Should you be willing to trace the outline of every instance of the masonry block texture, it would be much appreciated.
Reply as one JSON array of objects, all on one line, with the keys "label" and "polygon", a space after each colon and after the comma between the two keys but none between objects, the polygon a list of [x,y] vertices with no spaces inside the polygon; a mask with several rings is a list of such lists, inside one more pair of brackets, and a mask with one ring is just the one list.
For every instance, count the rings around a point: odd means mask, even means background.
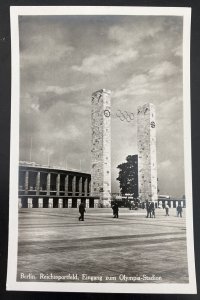
[{"label": "masonry block texture", "polygon": [[99,198],[99,204],[104,207],[111,207],[111,111],[111,99],[110,94],[112,93],[108,90],[102,89],[92,94],[91,117],[92,138],[91,139],[92,144],[91,147],[91,195]]},{"label": "masonry block texture", "polygon": [[138,175],[139,193],[139,197],[142,202],[147,201],[155,201],[158,199],[157,186],[157,171],[156,148],[156,133],[155,108],[153,104],[149,103],[142,106],[139,106],[137,110],[137,135],[138,157]]}]

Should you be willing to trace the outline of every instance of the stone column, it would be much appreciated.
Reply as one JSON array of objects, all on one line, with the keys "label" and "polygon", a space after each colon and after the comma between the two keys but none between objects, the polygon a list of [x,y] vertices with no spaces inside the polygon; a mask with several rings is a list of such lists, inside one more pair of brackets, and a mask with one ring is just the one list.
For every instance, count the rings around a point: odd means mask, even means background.
[{"label": "stone column", "polygon": [[79,182],[79,196],[82,196],[82,177],[80,177]]},{"label": "stone column", "polygon": [[56,180],[56,195],[59,196],[60,192],[60,174],[58,174]]},{"label": "stone column", "polygon": [[92,144],[91,151],[91,195],[95,197],[100,197],[101,204],[105,207],[111,207],[111,92],[108,90],[102,89],[92,94],[91,117],[92,135],[91,140]]},{"label": "stone column", "polygon": [[28,198],[28,208],[32,208],[33,207],[33,203],[31,202],[33,202],[32,199],[33,198]]},{"label": "stone column", "polygon": [[39,198],[38,201],[38,208],[43,208],[43,198]]},{"label": "stone column", "polygon": [[40,191],[40,172],[38,172],[36,178],[36,195],[39,195]]},{"label": "stone column", "polygon": [[88,178],[86,178],[84,182],[84,195],[87,196],[88,196]]},{"label": "stone column", "polygon": [[137,110],[137,134],[138,156],[138,177],[139,193],[139,197],[142,202],[149,201],[157,201],[158,197],[157,188],[157,171],[156,148],[156,125],[155,108],[153,104],[147,103],[141,107],[139,106]]},{"label": "stone column", "polygon": [[49,198],[48,204],[48,208],[53,208],[53,198]]},{"label": "stone column", "polygon": [[68,191],[69,179],[69,175],[66,175],[65,180],[65,196],[68,196]]},{"label": "stone column", "polygon": [[50,193],[50,187],[51,179],[51,175],[52,174],[48,173],[47,178],[47,194],[49,197]]},{"label": "stone column", "polygon": [[70,197],[68,200],[68,208],[72,208],[72,199]]},{"label": "stone column", "polygon": [[22,208],[22,203],[21,198],[18,198],[18,208]]},{"label": "stone column", "polygon": [[89,208],[89,199],[86,199],[86,208]]},{"label": "stone column", "polygon": [[81,199],[77,199],[77,207],[78,209],[81,202]]},{"label": "stone column", "polygon": [[58,200],[58,208],[63,208],[63,200],[64,199],[60,198]]},{"label": "stone column", "polygon": [[91,180],[89,180],[89,188],[88,191],[90,197],[91,194]]},{"label": "stone column", "polygon": [[72,183],[72,196],[75,196],[76,194],[76,176],[73,176]]},{"label": "stone column", "polygon": [[28,194],[28,190],[29,180],[29,171],[26,171],[25,174],[25,194]]}]

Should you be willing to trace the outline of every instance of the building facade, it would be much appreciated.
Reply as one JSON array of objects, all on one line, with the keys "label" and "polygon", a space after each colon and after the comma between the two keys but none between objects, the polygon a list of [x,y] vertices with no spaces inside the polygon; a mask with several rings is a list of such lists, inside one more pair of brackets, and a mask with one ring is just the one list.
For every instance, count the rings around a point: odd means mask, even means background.
[{"label": "building facade", "polygon": [[55,207],[59,208],[63,207],[69,208],[78,207],[82,200],[85,203],[86,207],[98,207],[99,200],[98,197],[91,197],[91,175],[87,173],[78,172],[44,166],[37,165],[33,163],[21,162],[19,164],[19,188],[18,193],[19,203],[19,207]]}]

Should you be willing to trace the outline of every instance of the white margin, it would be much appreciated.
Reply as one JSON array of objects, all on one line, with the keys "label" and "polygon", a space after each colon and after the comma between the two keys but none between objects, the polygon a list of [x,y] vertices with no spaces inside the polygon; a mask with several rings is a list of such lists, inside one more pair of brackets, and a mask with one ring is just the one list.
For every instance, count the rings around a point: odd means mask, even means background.
[{"label": "white margin", "polygon": [[[9,215],[9,237],[8,260],[7,283],[7,290],[30,291],[84,292],[109,293],[124,293],[185,294],[197,294],[194,256],[193,229],[192,182],[191,157],[191,135],[190,102],[190,36],[191,8],[183,7],[119,7],[61,6],[23,6],[13,6],[10,8],[11,26],[11,36],[12,50],[11,54],[12,64],[11,119],[11,133],[10,170],[10,186]],[[157,284],[151,283],[147,284],[135,283],[70,283],[48,282],[16,282],[17,266],[18,228],[18,172],[19,150],[19,82],[20,78],[19,47],[19,39],[18,16],[21,15],[105,15],[142,15],[183,16],[183,106],[184,128],[184,155],[185,185],[187,204],[187,214],[186,218],[187,234],[188,267],[189,273],[189,283],[181,284]]]}]

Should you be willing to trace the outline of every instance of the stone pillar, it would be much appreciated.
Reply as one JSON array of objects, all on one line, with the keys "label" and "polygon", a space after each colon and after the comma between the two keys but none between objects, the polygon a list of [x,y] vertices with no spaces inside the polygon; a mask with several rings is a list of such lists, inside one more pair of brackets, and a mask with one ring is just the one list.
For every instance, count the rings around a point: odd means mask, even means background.
[{"label": "stone pillar", "polygon": [[99,199],[94,199],[94,208],[98,208],[99,204]]},{"label": "stone pillar", "polygon": [[64,199],[60,198],[58,200],[58,208],[63,208],[63,200]]},{"label": "stone pillar", "polygon": [[37,172],[36,181],[36,195],[39,195],[40,191],[40,172]]},{"label": "stone pillar", "polygon": [[69,175],[66,175],[65,180],[65,196],[68,196],[68,191],[69,179]]},{"label": "stone pillar", "polygon": [[48,204],[48,208],[53,208],[53,198],[49,198]]},{"label": "stone pillar", "polygon": [[68,200],[68,208],[72,208],[72,199],[70,197]]},{"label": "stone pillar", "polygon": [[89,208],[89,199],[86,199],[86,208]]},{"label": "stone pillar", "polygon": [[84,195],[87,196],[88,196],[88,178],[86,178],[84,182]]},{"label": "stone pillar", "polygon": [[79,196],[82,196],[82,177],[80,177],[79,182]]},{"label": "stone pillar", "polygon": [[25,171],[25,194],[28,194],[28,192],[29,186],[28,188],[29,184],[29,171]]},{"label": "stone pillar", "polygon": [[158,197],[157,188],[157,171],[156,148],[156,131],[155,112],[155,108],[153,104],[149,103],[137,108],[137,134],[138,156],[138,177],[139,193],[139,197],[142,202],[149,201],[157,201]]},{"label": "stone pillar", "polygon": [[38,201],[38,208],[43,208],[43,198],[39,198]]},{"label": "stone pillar", "polygon": [[81,199],[77,199],[77,208],[79,208],[79,206],[81,203]]},{"label": "stone pillar", "polygon": [[103,206],[107,207],[111,206],[111,111],[111,101],[110,96],[111,92],[107,90],[103,89],[92,94],[92,103],[91,120],[92,130],[91,169],[91,195],[100,197],[100,201]]},{"label": "stone pillar", "polygon": [[22,208],[22,203],[21,198],[18,198],[18,208]]},{"label": "stone pillar", "polygon": [[28,208],[32,208],[33,207],[32,198],[28,198]]},{"label": "stone pillar", "polygon": [[59,196],[60,192],[60,174],[58,174],[56,180],[56,195]]},{"label": "stone pillar", "polygon": [[50,193],[50,189],[51,179],[51,175],[52,174],[48,173],[47,178],[47,194],[49,197]]},{"label": "stone pillar", "polygon": [[91,180],[89,182],[88,191],[89,197],[91,194]]},{"label": "stone pillar", "polygon": [[73,176],[72,183],[72,196],[75,196],[76,194],[76,176]]}]

